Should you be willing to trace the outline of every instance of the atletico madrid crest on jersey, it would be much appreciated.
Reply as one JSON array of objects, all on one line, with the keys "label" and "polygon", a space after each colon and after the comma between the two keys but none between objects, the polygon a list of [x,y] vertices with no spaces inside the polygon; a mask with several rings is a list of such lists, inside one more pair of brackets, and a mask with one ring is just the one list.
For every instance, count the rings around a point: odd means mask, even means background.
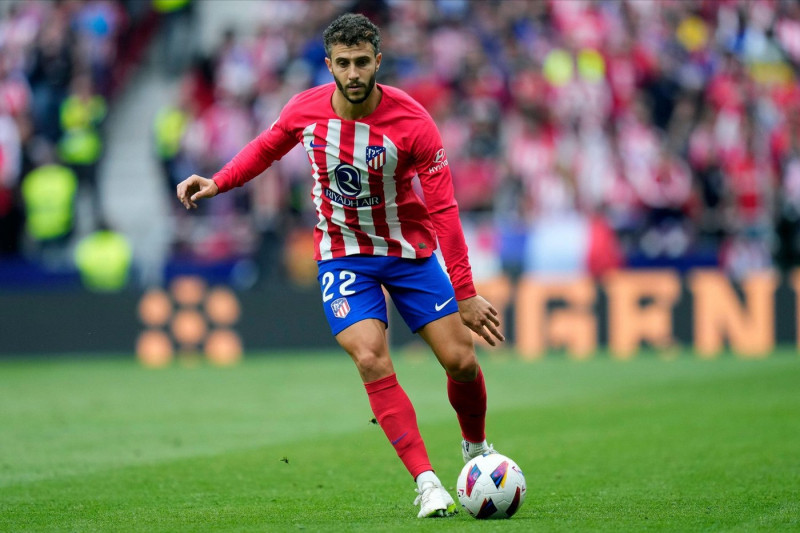
[{"label": "atletico madrid crest on jersey", "polygon": [[350,311],[350,307],[348,302],[346,298],[340,298],[331,302],[331,308],[335,317],[339,318],[345,318]]},{"label": "atletico madrid crest on jersey", "polygon": [[376,170],[380,169],[386,163],[386,151],[385,147],[381,146],[370,145],[366,147],[366,160],[368,165],[372,168]]}]

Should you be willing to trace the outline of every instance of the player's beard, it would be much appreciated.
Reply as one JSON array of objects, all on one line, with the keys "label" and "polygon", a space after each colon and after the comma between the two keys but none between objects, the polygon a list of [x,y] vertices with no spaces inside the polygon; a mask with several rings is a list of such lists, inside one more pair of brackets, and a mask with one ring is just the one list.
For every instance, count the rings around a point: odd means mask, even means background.
[{"label": "player's beard", "polygon": [[373,74],[368,81],[365,87],[365,92],[363,96],[359,98],[355,99],[348,96],[346,89],[338,79],[334,75],[334,79],[338,89],[342,94],[350,103],[355,104],[359,104],[364,102],[370,95],[376,83],[376,73]]}]

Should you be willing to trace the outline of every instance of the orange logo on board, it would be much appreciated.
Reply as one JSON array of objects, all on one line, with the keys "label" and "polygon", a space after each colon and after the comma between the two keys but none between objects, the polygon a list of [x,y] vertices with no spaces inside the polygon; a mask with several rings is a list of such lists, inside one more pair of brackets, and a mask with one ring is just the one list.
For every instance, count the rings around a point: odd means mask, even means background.
[{"label": "orange logo on board", "polygon": [[136,355],[142,364],[153,367],[166,366],[177,356],[189,361],[200,356],[205,356],[210,362],[220,365],[229,365],[238,362],[242,356],[242,341],[232,327],[240,317],[240,304],[233,291],[226,287],[209,288],[203,280],[197,277],[185,276],[174,279],[167,290],[153,289],[144,294],[139,302],[138,313],[140,319],[146,327],[139,335],[136,345]]}]

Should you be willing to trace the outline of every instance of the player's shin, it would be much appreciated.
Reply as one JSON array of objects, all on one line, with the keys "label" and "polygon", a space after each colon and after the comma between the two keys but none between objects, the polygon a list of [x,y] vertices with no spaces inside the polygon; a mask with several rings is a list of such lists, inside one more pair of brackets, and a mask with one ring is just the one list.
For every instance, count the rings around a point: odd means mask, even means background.
[{"label": "player's shin", "polygon": [[418,428],[415,411],[408,397],[398,382],[395,373],[384,378],[366,383],[365,386],[371,407],[378,423],[395,449],[397,454],[411,475],[415,478],[421,473],[432,468],[426,449]]},{"label": "player's shin", "polygon": [[485,423],[487,407],[487,396],[484,378],[482,371],[479,366],[477,376],[473,381],[465,382],[460,382],[453,379],[448,375],[447,382],[447,391],[449,400],[457,415],[463,438],[467,441],[473,443],[482,443],[485,439]]}]

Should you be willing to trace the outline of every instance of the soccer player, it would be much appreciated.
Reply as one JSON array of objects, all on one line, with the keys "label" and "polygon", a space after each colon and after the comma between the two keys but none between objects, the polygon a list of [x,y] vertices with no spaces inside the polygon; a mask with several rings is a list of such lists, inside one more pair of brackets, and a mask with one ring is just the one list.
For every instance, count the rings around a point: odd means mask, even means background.
[{"label": "soccer player", "polygon": [[[240,186],[261,173],[298,143],[303,145],[310,161],[313,179],[311,194],[316,209],[315,250],[324,310],[336,341],[352,357],[363,381],[374,416],[417,484],[419,517],[448,516],[457,510],[454,502],[434,472],[418,428],[415,411],[394,372],[387,341],[387,310],[382,285],[386,289],[408,326],[425,340],[446,372],[448,396],[462,431],[462,456],[464,460],[492,450],[485,437],[486,389],[470,333],[471,329],[492,345],[504,340],[495,308],[475,291],[445,150],[434,122],[424,108],[400,89],[375,83],[382,59],[379,29],[363,15],[345,13],[324,30],[325,62],[335,82],[300,92],[288,102],[273,125],[248,144],[211,179],[192,174],[177,186],[177,197],[187,209],[197,208],[196,202]],[[450,279],[445,275],[433,253],[438,239]],[[412,190],[412,178],[418,175],[425,202]]]}]

